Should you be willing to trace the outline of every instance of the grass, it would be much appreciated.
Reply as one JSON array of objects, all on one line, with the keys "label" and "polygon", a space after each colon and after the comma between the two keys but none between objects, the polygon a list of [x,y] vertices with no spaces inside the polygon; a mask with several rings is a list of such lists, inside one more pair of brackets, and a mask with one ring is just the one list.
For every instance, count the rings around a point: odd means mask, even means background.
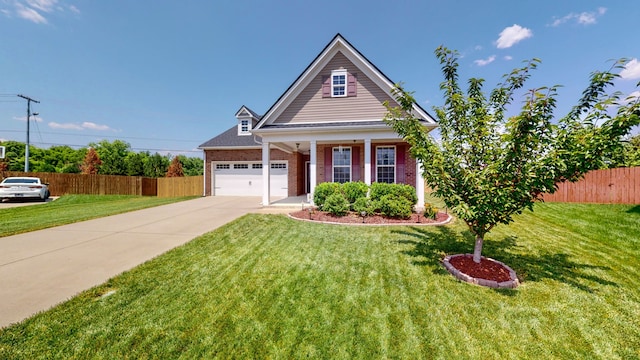
[{"label": "grass", "polygon": [[281,215],[248,215],[89,290],[55,308],[0,331],[0,358],[48,359],[53,358],[287,358],[361,358],[580,359],[640,359],[640,212],[638,207],[597,205],[537,204],[534,213],[524,212],[513,225],[497,227],[486,239],[484,255],[504,261],[522,277],[524,283],[516,290],[494,290],[459,282],[445,272],[440,262],[444,254],[472,251],[473,239],[460,222],[444,227],[347,227],[298,222]]},{"label": "grass", "polygon": [[0,209],[0,237],[37,230],[87,220],[147,208],[167,204],[192,198],[193,197],[175,198],[165,198],[119,195],[65,195],[54,201],[42,205],[38,205]]}]

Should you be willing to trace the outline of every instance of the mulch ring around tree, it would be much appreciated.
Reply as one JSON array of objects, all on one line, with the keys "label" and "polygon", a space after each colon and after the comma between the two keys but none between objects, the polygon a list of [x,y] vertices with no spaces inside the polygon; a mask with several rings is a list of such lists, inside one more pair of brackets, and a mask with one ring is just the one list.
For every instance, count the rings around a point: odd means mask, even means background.
[{"label": "mulch ring around tree", "polygon": [[448,223],[453,218],[447,213],[438,212],[435,219],[426,218],[422,215],[413,213],[410,218],[404,219],[389,218],[378,214],[363,217],[353,211],[344,216],[336,216],[324,211],[304,209],[289,213],[289,217],[300,220],[332,224],[351,225],[440,225]]},{"label": "mulch ring around tree", "polygon": [[519,281],[514,271],[502,262],[489,258],[482,257],[479,264],[473,261],[473,255],[469,254],[458,254],[446,256],[443,262],[444,267],[454,276],[460,280],[482,286],[493,288],[515,288],[519,285]]}]

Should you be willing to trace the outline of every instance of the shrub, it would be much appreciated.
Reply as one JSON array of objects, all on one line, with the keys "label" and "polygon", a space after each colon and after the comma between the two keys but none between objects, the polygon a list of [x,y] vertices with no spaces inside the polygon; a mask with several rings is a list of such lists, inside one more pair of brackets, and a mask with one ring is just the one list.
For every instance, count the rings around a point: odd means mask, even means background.
[{"label": "shrub", "polygon": [[382,214],[388,217],[393,218],[407,218],[411,216],[413,204],[407,199],[403,197],[398,197],[392,194],[388,194],[383,196],[379,201],[380,210]]},{"label": "shrub", "polygon": [[435,206],[431,205],[433,204],[425,203],[424,213],[424,217],[427,218],[434,219],[435,221],[437,214],[438,210]]},{"label": "shrub", "polygon": [[326,199],[331,195],[340,192],[340,183],[324,182],[326,183],[321,183],[316,186],[314,190],[314,203],[317,207],[322,208],[324,204]]},{"label": "shrub", "polygon": [[376,211],[376,207],[374,202],[369,199],[365,197],[359,197],[353,204],[353,210],[359,215],[363,212],[365,212],[367,216],[369,216],[373,215]]},{"label": "shrub", "polygon": [[346,215],[349,210],[350,206],[348,201],[343,194],[339,192],[335,192],[326,198],[322,207],[322,210],[326,211],[336,216],[342,216]]},{"label": "shrub", "polygon": [[401,197],[409,201],[412,205],[417,203],[417,197],[415,188],[412,186],[404,184],[397,184],[379,183],[375,182],[371,186],[370,196],[373,201],[377,201],[382,199],[385,195],[391,195],[395,197]]},{"label": "shrub", "polygon": [[366,198],[369,187],[363,182],[357,181],[359,182],[349,182],[342,184],[342,191],[349,203],[355,203],[358,198]]}]

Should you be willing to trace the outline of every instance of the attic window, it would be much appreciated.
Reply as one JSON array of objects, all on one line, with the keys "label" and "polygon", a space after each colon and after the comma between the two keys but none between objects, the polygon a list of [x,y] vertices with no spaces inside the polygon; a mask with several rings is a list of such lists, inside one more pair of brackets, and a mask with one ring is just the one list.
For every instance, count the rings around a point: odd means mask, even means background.
[{"label": "attic window", "polygon": [[353,73],[349,73],[344,69],[340,69],[331,71],[331,76],[322,76],[322,98],[329,98],[352,97],[357,96],[357,74]]},{"label": "attic window", "polygon": [[331,76],[331,97],[347,97],[347,70],[333,70]]},{"label": "attic window", "polygon": [[240,120],[239,125],[238,134],[241,135],[249,135],[251,134],[250,131],[251,130],[250,125],[250,120],[246,119],[242,120]]}]

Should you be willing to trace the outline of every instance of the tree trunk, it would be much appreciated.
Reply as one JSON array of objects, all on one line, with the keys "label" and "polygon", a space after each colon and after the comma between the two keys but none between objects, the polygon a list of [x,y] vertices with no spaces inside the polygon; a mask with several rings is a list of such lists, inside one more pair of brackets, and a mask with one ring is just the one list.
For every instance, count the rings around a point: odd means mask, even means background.
[{"label": "tree trunk", "polygon": [[475,245],[474,250],[473,261],[476,263],[480,263],[481,259],[481,255],[483,244],[483,237],[479,235],[476,235]]}]

